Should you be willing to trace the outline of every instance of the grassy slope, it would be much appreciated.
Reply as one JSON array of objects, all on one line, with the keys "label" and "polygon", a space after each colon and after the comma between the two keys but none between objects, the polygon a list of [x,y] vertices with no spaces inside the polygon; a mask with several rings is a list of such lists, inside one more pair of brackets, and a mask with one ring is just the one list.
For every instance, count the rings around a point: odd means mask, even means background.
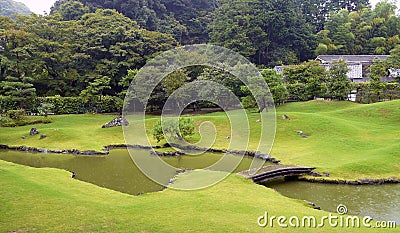
[{"label": "grassy slope", "polygon": [[[312,166],[318,167],[318,171],[329,171],[334,178],[357,178],[368,177],[372,178],[396,176],[400,177],[400,133],[399,129],[400,117],[400,101],[395,101],[366,105],[344,102],[313,101],[309,102],[287,104],[277,108],[277,133],[275,143],[271,154],[285,163]],[[22,134],[26,136],[32,126],[13,128],[0,128],[0,143],[12,145],[24,145],[57,149],[93,149],[100,150],[104,145],[124,143],[121,128],[100,129],[100,126],[114,117],[109,115],[70,115],[68,116],[54,116],[54,122],[48,125],[36,125],[40,132],[45,134],[49,137],[40,141],[38,136],[31,136],[26,139],[21,139]],[[194,116],[198,125],[205,121],[212,121],[215,125],[218,133],[214,148],[227,148],[229,141],[225,137],[230,134],[230,126],[224,113],[211,113],[213,114]],[[257,113],[249,113],[251,132],[249,149],[256,149],[258,144],[255,132],[259,130],[260,123],[255,123],[258,118]],[[148,133],[158,118],[150,116],[147,119]],[[306,139],[301,138],[295,131],[301,130],[310,137]],[[292,120],[283,120],[281,114],[287,114]],[[200,135],[194,135],[192,140],[198,140]]]},{"label": "grassy slope", "polygon": [[[272,153],[276,157],[287,163],[296,163],[311,166],[317,166],[320,171],[329,171],[333,176],[346,178],[359,177],[379,177],[400,176],[400,133],[399,129],[400,117],[400,100],[370,105],[359,105],[351,103],[325,102],[313,102],[288,104],[278,109],[279,113],[285,113],[291,117],[291,121],[278,120],[277,138]],[[303,139],[294,134],[296,130],[301,130],[306,134],[311,136],[307,139]]]},{"label": "grassy slope", "polygon": [[[262,186],[255,185],[241,177],[233,175],[217,185],[203,190],[190,192],[169,190],[140,196],[132,196],[101,188],[93,185],[69,178],[69,173],[55,169],[44,169],[32,168],[0,161],[0,196],[2,200],[0,204],[0,232],[36,230],[38,232],[263,232],[267,231],[278,232],[286,231],[293,232],[299,232],[296,228],[283,229],[278,227],[271,229],[263,229],[257,226],[256,222],[258,217],[266,211],[271,215],[283,215],[288,217],[294,215],[299,217],[313,215],[319,219],[328,213],[311,209],[305,206],[304,202],[286,198]],[[338,232],[336,228],[327,227],[319,230],[323,232]],[[365,231],[365,229],[351,229],[352,232]],[[314,229],[301,229],[303,233]]]}]

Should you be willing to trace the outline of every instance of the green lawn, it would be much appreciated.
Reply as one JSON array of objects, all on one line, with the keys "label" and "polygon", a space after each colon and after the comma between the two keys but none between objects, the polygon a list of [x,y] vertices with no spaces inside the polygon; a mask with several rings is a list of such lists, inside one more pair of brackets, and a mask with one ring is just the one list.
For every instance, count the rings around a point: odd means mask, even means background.
[{"label": "green lawn", "polygon": [[[61,170],[45,168],[41,169],[28,167],[0,161],[0,232],[23,232],[27,231],[46,232],[280,232],[298,232],[299,228],[260,228],[257,224],[257,218],[266,211],[271,215],[288,217],[295,215],[300,217],[314,215],[317,219],[328,213],[311,209],[302,201],[290,199],[280,195],[268,188],[254,184],[240,176],[234,175],[212,187],[196,191],[178,191],[169,189],[165,191],[137,196],[133,196],[106,189],[70,178],[70,173]],[[295,164],[318,167],[318,171],[329,171],[332,178],[344,178],[381,177],[400,176],[400,101],[363,105],[346,102],[334,102],[312,101],[311,102],[286,104],[277,108],[277,133],[272,155],[287,164]],[[20,137],[28,134],[31,126],[12,128],[0,128],[0,144],[23,145],[56,149],[65,149],[76,148],[82,150],[91,149],[100,150],[104,145],[124,143],[121,128],[102,129],[101,125],[114,118],[110,115],[68,115],[64,116],[53,116],[54,122],[47,125],[34,125],[38,130],[49,137],[40,141],[38,136],[29,136],[25,140]],[[224,113],[213,113],[206,115],[194,116],[197,126],[206,121],[211,121],[215,124],[218,134],[214,147],[226,148],[229,141],[225,137],[230,134],[230,126]],[[258,114],[249,112],[251,135],[249,149],[257,148],[256,134],[259,130]],[[159,117],[149,116],[146,121],[149,131]],[[326,227],[318,230],[324,232],[338,232],[337,228]],[[302,130],[310,138],[301,138],[295,131]],[[200,139],[198,134],[191,137],[192,142]],[[290,120],[281,119],[283,114],[289,115]],[[301,228],[302,233],[316,229]],[[351,232],[365,231],[365,228],[351,230]],[[182,176],[177,179],[178,184],[186,176]]]},{"label": "green lawn", "polygon": [[[287,164],[294,164],[318,167],[317,171],[325,171],[330,172],[332,178],[379,178],[395,176],[400,177],[400,101],[394,101],[367,105],[345,102],[310,101],[306,102],[286,104],[277,108],[277,132],[274,145],[271,152],[272,156]],[[73,115],[53,116],[54,122],[47,125],[40,125],[11,128],[1,128],[0,135],[0,143],[11,145],[23,145],[53,149],[69,149],[76,148],[82,150],[92,149],[100,150],[107,144],[125,144],[121,127],[102,129],[101,125],[113,119],[111,115],[91,115]],[[217,129],[217,137],[213,148],[228,148],[229,141],[225,137],[230,135],[230,126],[225,113],[218,112],[205,115],[198,115],[194,116],[197,126],[206,121],[211,121]],[[251,135],[248,149],[253,150],[257,149],[260,124],[256,122],[259,117],[257,112],[249,112],[248,116],[250,121]],[[40,132],[47,135],[47,139],[39,140],[39,136],[28,136],[25,140],[20,137],[28,134],[31,127],[37,127]],[[148,116],[145,121],[149,135],[152,127],[159,118],[155,116]],[[310,138],[301,138],[296,132],[302,130]],[[190,140],[198,141],[200,137],[197,133]],[[283,114],[289,115],[290,120],[281,119]],[[150,136],[153,145],[157,144],[154,139]]]},{"label": "green lawn", "polygon": [[[0,196],[2,200],[0,204],[0,232],[7,232],[219,232],[298,232],[300,228],[289,228],[285,229],[278,227],[275,220],[275,228],[262,228],[257,225],[257,219],[267,211],[269,215],[289,217],[293,215],[300,217],[313,215],[318,219],[328,215],[327,212],[315,210],[307,206],[303,201],[286,198],[263,186],[256,185],[237,175],[232,175],[218,184],[209,188],[197,191],[181,191],[169,190],[137,196],[132,196],[103,188],[71,178],[68,172],[56,169],[44,168],[33,168],[0,161]],[[336,232],[340,229],[327,226],[318,231],[325,232]],[[351,232],[365,232],[366,228],[356,229],[351,228]],[[301,228],[301,232],[309,232],[316,230],[312,228]]]}]

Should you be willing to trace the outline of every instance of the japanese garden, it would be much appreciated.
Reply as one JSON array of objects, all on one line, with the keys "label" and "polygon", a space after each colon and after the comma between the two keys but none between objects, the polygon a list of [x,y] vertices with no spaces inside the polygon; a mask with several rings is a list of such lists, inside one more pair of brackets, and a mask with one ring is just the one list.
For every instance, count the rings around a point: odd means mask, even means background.
[{"label": "japanese garden", "polygon": [[375,1],[363,0],[336,1],[318,0],[303,1],[295,0],[129,0],[125,1],[75,0],[56,0],[50,10],[42,14],[34,13],[21,2],[9,0],[0,0],[0,219],[0,232],[315,232],[365,232],[396,231],[400,224],[400,10],[396,1],[386,0]]}]

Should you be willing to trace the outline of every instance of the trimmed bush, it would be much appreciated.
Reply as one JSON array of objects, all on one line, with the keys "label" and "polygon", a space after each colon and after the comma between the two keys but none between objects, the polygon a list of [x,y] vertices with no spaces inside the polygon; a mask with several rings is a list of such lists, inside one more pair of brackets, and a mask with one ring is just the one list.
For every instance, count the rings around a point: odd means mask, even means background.
[{"label": "trimmed bush", "polygon": [[369,83],[358,83],[356,84],[357,96],[357,102],[365,104],[373,103],[388,100],[400,99],[400,85],[397,83],[386,83],[382,82],[381,84],[381,88],[380,90],[376,90],[375,86],[368,82]]}]

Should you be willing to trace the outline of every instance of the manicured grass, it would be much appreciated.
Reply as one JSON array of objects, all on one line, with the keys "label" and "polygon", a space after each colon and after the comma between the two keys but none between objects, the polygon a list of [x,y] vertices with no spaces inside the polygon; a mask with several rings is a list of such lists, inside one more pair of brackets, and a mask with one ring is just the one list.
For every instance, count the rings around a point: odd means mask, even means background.
[{"label": "manicured grass", "polygon": [[[270,215],[290,217],[294,215],[300,218],[311,215],[319,219],[330,214],[326,212],[315,210],[307,206],[303,201],[290,199],[280,195],[268,188],[254,184],[238,175],[232,175],[217,185],[198,191],[178,191],[168,189],[162,192],[147,194],[140,196],[132,196],[103,188],[71,178],[68,172],[56,169],[27,167],[6,162],[0,160],[0,196],[2,200],[0,204],[0,226],[1,232],[133,232],[284,232],[313,232],[314,228],[279,228],[275,220],[275,228],[260,228],[257,224],[257,218],[266,211]],[[325,226],[319,232],[336,232],[341,229]],[[350,232],[365,232],[365,228],[358,229],[350,228]]]},{"label": "manicured grass", "polygon": [[[292,103],[277,107],[277,133],[271,155],[286,164],[294,164],[317,167],[320,172],[325,171],[330,173],[333,178],[355,179],[360,178],[378,178],[395,176],[400,177],[400,133],[399,129],[400,117],[400,101],[395,101],[365,105],[348,102],[309,101],[311,102]],[[112,115],[66,115],[62,116],[53,116],[54,123],[43,125],[36,125],[39,131],[47,135],[47,139],[39,140],[39,136],[28,136],[25,140],[20,137],[28,134],[31,126],[12,128],[0,128],[0,143],[12,145],[23,145],[53,149],[67,149],[76,148],[82,150],[91,149],[100,150],[107,144],[125,144],[121,127],[102,129],[101,125],[113,119]],[[230,142],[227,138],[230,134],[231,127],[225,113],[217,112],[209,114],[193,116],[197,126],[206,121],[213,122],[217,131],[217,135],[214,148],[228,148]],[[258,136],[261,124],[256,122],[259,118],[258,113],[249,111],[248,115],[251,132],[248,150],[256,150],[258,146]],[[158,116],[147,116],[146,121],[147,132],[153,145],[157,144],[151,136],[151,128],[158,120]],[[302,130],[310,138],[301,138],[296,132]],[[201,138],[198,133],[190,138],[193,143]],[[283,114],[289,115],[290,120],[281,119]],[[166,142],[161,140],[160,145]]]}]

